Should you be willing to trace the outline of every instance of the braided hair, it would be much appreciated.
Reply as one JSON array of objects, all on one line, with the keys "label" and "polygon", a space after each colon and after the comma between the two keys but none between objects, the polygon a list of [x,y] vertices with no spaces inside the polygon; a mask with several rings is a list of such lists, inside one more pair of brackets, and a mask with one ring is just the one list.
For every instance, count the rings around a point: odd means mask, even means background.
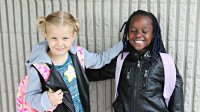
[{"label": "braided hair", "polygon": [[122,31],[123,27],[125,27],[124,30],[124,32],[122,40],[124,46],[123,49],[123,53],[127,48],[128,50],[128,43],[129,43],[127,39],[127,38],[129,31],[129,27],[131,23],[132,18],[135,16],[140,15],[149,17],[152,21],[153,22],[152,26],[153,24],[153,35],[152,39],[153,38],[151,43],[150,45],[151,49],[150,51],[152,58],[155,58],[158,54],[159,52],[166,53],[166,51],[163,44],[161,37],[161,32],[159,24],[156,18],[152,13],[141,10],[138,10],[134,12],[133,13],[129,18],[128,21],[124,22],[124,23],[121,29],[120,28],[120,32]]}]

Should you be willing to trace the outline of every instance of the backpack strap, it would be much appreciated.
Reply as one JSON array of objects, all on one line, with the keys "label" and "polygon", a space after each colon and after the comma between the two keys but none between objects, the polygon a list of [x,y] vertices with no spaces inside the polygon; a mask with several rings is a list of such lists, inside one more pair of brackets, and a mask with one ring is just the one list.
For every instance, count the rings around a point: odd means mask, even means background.
[{"label": "backpack strap", "polygon": [[33,65],[43,78],[45,81],[45,83],[48,79],[50,75],[50,69],[48,65],[44,63],[37,63],[33,64]]},{"label": "backpack strap", "polygon": [[117,58],[116,68],[115,75],[115,99],[118,95],[117,90],[120,76],[121,71],[123,63],[125,59],[129,53],[130,52],[123,52],[123,56],[122,58],[122,53],[119,54]]},{"label": "backpack strap", "polygon": [[[42,85],[42,89],[43,91],[47,90],[52,91],[52,89],[47,87],[45,82],[47,81],[50,75],[50,66],[49,68],[48,64],[44,63],[36,63],[34,64],[33,65],[33,66],[39,73],[40,80]],[[54,108],[55,110],[57,106],[58,105],[54,106],[50,109],[46,112],[53,112]]]},{"label": "backpack strap", "polygon": [[174,90],[176,81],[176,70],[174,62],[172,58],[169,54],[164,53],[160,53],[160,57],[161,56],[164,68],[164,75],[165,73],[164,80],[164,88],[163,97],[165,98],[165,102],[168,107],[168,105],[169,101],[172,94]]},{"label": "backpack strap", "polygon": [[81,46],[77,46],[77,55],[81,65],[83,68],[84,70],[85,68],[85,59],[83,49]]},{"label": "backpack strap", "polygon": [[[25,75],[21,81],[18,86],[16,99],[17,111],[20,112],[38,112],[32,108],[30,108],[32,107],[25,102],[25,97],[26,91],[28,80],[28,75]],[[35,63],[37,64],[33,64],[32,67],[34,67],[37,71],[40,78],[41,83],[42,85],[42,89],[44,90],[43,88],[45,88],[45,80],[46,82],[50,74],[50,69],[47,64]]]}]

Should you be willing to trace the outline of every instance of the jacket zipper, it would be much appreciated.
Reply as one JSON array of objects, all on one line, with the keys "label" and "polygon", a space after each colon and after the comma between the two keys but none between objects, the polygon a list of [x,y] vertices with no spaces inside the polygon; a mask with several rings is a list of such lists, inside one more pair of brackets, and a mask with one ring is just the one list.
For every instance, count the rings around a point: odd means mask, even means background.
[{"label": "jacket zipper", "polygon": [[[134,92],[133,103],[134,101],[137,102],[138,102],[138,97],[137,99],[138,94],[138,90],[137,86],[138,88],[138,83],[136,83],[136,90]],[[141,72],[141,63],[140,58],[139,56],[137,66],[138,70],[138,74],[142,73]],[[133,109],[132,107],[130,111],[132,112],[133,111],[138,111],[136,107],[135,109],[136,105],[135,102],[133,105]],[[140,76],[136,75],[136,79],[139,79],[139,77]],[[136,82],[137,82],[137,81],[136,80]],[[132,103],[132,102],[131,101],[131,103]]]},{"label": "jacket zipper", "polygon": [[71,108],[70,107],[67,103],[66,103],[63,101],[64,104],[67,105],[72,112],[76,112]]},{"label": "jacket zipper", "polygon": [[145,80],[143,84],[143,88],[144,86],[145,88],[148,80],[148,74],[149,70],[145,70],[144,79]]},{"label": "jacket zipper", "polygon": [[138,60],[138,62],[137,67],[140,68],[140,60]]},{"label": "jacket zipper", "polygon": [[128,83],[128,87],[132,86],[131,85],[130,79],[131,67],[128,71],[126,79],[127,79]]}]

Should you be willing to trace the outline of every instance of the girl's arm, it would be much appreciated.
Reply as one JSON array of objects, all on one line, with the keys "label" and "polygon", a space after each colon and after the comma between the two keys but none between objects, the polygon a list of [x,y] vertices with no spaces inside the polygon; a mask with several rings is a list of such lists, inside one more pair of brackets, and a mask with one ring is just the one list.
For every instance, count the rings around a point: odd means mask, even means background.
[{"label": "girl's arm", "polygon": [[28,82],[26,91],[25,100],[32,108],[38,111],[46,111],[54,107],[50,102],[47,94],[47,91],[43,92],[42,91],[41,84],[38,72],[34,69],[36,68],[31,67],[28,73]]},{"label": "girl's arm", "polygon": [[122,41],[120,41],[111,48],[109,48],[105,51],[101,53],[97,53],[89,52],[85,49],[83,47],[83,50],[85,58],[85,67],[87,68],[96,69],[100,68],[105,65],[111,62],[111,60],[117,56],[122,50],[123,49],[123,45]]},{"label": "girl's arm", "polygon": [[115,77],[116,63],[117,57],[115,58],[108,64],[107,64],[103,67],[99,69],[86,69],[86,71],[85,71],[87,76],[90,81],[98,81],[102,80],[111,79]]},{"label": "girl's arm", "polygon": [[178,69],[176,69],[176,74],[177,72],[176,79],[176,83],[174,91],[170,99],[169,104],[169,112],[184,112],[184,103],[183,88],[183,83],[182,78],[178,71]]}]

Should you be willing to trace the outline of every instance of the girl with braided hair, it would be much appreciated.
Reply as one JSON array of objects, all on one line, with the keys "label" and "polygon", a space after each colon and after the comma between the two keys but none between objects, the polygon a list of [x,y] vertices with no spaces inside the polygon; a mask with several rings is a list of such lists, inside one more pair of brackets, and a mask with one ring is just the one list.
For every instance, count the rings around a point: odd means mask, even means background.
[{"label": "girl with braided hair", "polygon": [[[121,30],[125,27],[122,41],[124,45],[122,52],[121,58],[125,57],[125,52],[130,52],[125,58],[121,69],[119,81],[117,86],[116,90],[116,98],[113,105],[115,112],[184,112],[183,99],[183,84],[181,76],[176,68],[174,69],[176,73],[175,73],[176,80],[174,83],[174,88],[171,95],[170,99],[167,103],[163,97],[164,85],[164,67],[162,59],[159,53],[166,53],[163,43],[161,39],[161,32],[160,27],[156,18],[152,13],[140,10],[134,12],[124,24],[121,29]],[[90,81],[95,81],[109,79],[113,78],[117,79],[115,72],[118,68],[116,70],[117,57],[112,60],[110,64],[107,65],[100,69],[87,69],[86,73]]]}]

